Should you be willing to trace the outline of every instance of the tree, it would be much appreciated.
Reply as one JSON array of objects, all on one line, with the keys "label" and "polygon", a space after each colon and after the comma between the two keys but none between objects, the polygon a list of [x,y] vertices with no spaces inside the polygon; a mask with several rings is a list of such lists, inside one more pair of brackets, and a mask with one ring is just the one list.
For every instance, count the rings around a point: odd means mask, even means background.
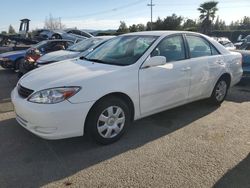
[{"label": "tree", "polygon": [[172,14],[172,16],[168,16],[164,19],[163,24],[163,29],[166,30],[180,30],[181,28],[181,24],[183,20],[184,19],[180,16],[175,15],[177,14]]},{"label": "tree", "polygon": [[[180,30],[182,28],[181,24],[183,20],[184,19],[180,16],[175,15],[177,14],[173,14],[170,16],[168,16],[164,19],[162,20],[159,16],[156,22],[153,22],[152,27],[153,25],[153,30]],[[147,24],[147,30],[150,30],[151,23],[149,21]]]},{"label": "tree", "polygon": [[211,31],[212,24],[215,17],[216,11],[218,11],[217,4],[218,6],[218,2],[214,1],[210,1],[202,3],[198,9],[199,10],[201,14],[200,15],[200,19],[202,23],[201,24],[202,32],[206,34],[210,33]]},{"label": "tree", "polygon": [[62,18],[54,18],[51,14],[48,19],[47,17],[45,20],[44,27],[46,29],[54,30],[59,29],[64,29],[65,27],[66,26],[62,24],[61,19]]},{"label": "tree", "polygon": [[1,34],[6,35],[8,33],[6,31],[2,31]]},{"label": "tree", "polygon": [[213,27],[215,31],[216,30],[225,30],[227,27],[225,23],[225,21],[219,19],[219,16],[218,16]]},{"label": "tree", "polygon": [[198,23],[197,25],[196,21],[191,19],[186,19],[188,20],[185,20],[183,24],[183,28],[184,30],[193,31],[197,31]]},{"label": "tree", "polygon": [[12,25],[10,25],[8,31],[9,34],[15,34],[16,32]]},{"label": "tree", "polygon": [[136,24],[138,25],[134,24],[133,25],[129,27],[129,31],[131,32],[135,32],[144,31],[146,30],[146,28],[144,24]]},{"label": "tree", "polygon": [[250,29],[250,17],[245,16],[241,21],[240,24],[240,29],[246,29],[244,30],[249,29]]},{"label": "tree", "polygon": [[129,29],[124,21],[120,21],[120,25],[117,31],[119,33],[128,33],[129,31]]}]

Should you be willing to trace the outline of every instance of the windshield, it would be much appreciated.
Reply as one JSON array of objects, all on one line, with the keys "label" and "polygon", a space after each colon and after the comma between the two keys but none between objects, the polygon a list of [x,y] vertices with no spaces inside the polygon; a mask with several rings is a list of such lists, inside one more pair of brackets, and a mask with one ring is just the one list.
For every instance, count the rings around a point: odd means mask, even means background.
[{"label": "windshield", "polygon": [[101,41],[103,41],[103,39],[99,38],[89,38],[91,39],[86,39],[68,48],[67,50],[72,51],[79,52],[83,52],[91,48],[95,45]]},{"label": "windshield", "polygon": [[39,42],[38,44],[32,45],[32,48],[37,48],[37,49],[42,47],[46,44],[47,44],[48,41],[44,40],[46,41]]},{"label": "windshield", "polygon": [[144,53],[152,44],[156,39],[158,37],[154,36],[121,36],[110,40],[99,47],[91,53],[85,57],[87,58],[86,59],[97,62],[101,63],[117,65],[124,66],[134,64]]}]

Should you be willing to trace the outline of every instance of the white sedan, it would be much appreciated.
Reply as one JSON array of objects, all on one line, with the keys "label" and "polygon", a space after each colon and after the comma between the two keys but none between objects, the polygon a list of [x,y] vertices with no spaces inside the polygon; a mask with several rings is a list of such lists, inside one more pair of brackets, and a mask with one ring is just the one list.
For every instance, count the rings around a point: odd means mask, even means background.
[{"label": "white sedan", "polygon": [[86,133],[99,143],[108,144],[118,140],[124,133],[132,121],[175,107],[194,101],[207,98],[214,104],[219,105],[223,102],[229,88],[240,81],[242,75],[241,54],[234,52],[230,52],[211,38],[197,33],[172,31],[153,31],[127,34],[113,38],[85,57],[69,60],[40,68],[29,73],[20,79],[11,96],[15,109],[17,121],[26,129],[39,136],[46,139],[59,139],[80,136]]}]

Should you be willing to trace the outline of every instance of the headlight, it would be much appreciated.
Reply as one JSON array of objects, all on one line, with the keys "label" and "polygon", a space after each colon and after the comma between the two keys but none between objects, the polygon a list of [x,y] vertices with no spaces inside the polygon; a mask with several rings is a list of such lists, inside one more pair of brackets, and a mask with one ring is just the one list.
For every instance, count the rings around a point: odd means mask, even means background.
[{"label": "headlight", "polygon": [[6,61],[4,62],[11,61],[9,58],[1,58],[0,56],[0,61]]},{"label": "headlight", "polygon": [[62,87],[58,88],[53,88],[39,91],[31,95],[28,99],[28,101],[35,103],[46,104],[53,104],[61,102],[71,97],[77,93],[81,88],[79,87]]}]

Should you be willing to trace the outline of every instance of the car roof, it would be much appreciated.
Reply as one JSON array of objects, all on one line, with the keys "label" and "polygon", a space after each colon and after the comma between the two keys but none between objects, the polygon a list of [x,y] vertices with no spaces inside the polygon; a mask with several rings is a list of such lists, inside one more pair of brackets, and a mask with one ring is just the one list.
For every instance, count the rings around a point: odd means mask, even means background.
[{"label": "car roof", "polygon": [[196,34],[202,35],[202,34],[194,32],[184,31],[172,31],[166,30],[168,31],[148,31],[136,32],[125,34],[123,35],[144,35],[159,36],[165,36],[173,34],[183,33]]},{"label": "car roof", "polygon": [[105,39],[110,39],[115,37],[117,36],[109,35],[107,36],[96,36],[92,38],[96,38]]},{"label": "car roof", "polygon": [[73,42],[74,44],[74,41],[65,39],[52,39],[50,40],[44,40],[47,42],[54,42],[52,41],[57,42],[61,42],[59,41],[64,42]]}]

